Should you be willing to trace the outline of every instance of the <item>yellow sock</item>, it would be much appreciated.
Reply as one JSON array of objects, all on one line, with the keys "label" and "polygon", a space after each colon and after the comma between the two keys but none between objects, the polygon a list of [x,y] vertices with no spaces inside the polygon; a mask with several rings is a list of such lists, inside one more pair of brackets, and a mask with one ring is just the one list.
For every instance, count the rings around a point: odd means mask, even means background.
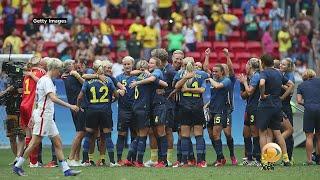
[{"label": "yellow sock", "polygon": [[151,149],[151,156],[150,160],[154,162],[158,161],[158,149]]},{"label": "yellow sock", "polygon": [[284,162],[289,162],[290,161],[287,153],[285,154],[283,154],[283,158]]},{"label": "yellow sock", "polygon": [[88,154],[89,158],[89,161],[94,161],[94,154]]},{"label": "yellow sock", "polygon": [[100,155],[100,160],[105,160],[105,155]]},{"label": "yellow sock", "polygon": [[266,162],[264,155],[261,155],[261,163],[263,164],[267,164],[267,160]]},{"label": "yellow sock", "polygon": [[167,152],[167,159],[169,162],[173,162],[173,149],[168,149]]}]

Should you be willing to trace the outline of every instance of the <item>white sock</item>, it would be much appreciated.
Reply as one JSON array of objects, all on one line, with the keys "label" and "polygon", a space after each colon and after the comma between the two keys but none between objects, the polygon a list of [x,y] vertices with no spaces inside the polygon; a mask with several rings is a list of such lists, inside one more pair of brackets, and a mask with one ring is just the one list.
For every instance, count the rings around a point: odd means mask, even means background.
[{"label": "white sock", "polygon": [[61,160],[62,171],[64,172],[70,169],[70,168],[65,160],[63,160],[62,162]]},{"label": "white sock", "polygon": [[15,167],[20,167],[18,168],[22,167],[23,164],[25,160],[23,157],[19,157],[17,163],[16,162]]}]

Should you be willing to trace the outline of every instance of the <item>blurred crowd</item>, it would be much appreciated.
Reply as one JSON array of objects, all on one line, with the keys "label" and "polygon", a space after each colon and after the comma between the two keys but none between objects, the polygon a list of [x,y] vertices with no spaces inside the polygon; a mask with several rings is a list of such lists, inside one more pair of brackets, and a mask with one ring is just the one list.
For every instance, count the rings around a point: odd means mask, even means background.
[{"label": "blurred crowd", "polygon": [[[230,41],[229,37],[236,31],[241,33],[239,41],[260,41],[263,52],[272,54],[278,58],[290,57],[296,63],[297,69],[303,70],[308,66],[314,69],[320,68],[319,4],[320,0],[280,0],[276,1],[268,0],[121,0],[117,1],[113,0],[80,0],[76,7],[70,8],[67,0],[61,0],[55,8],[53,4],[57,0],[2,0],[0,4],[0,18],[3,22],[2,31],[3,36],[0,40],[0,48],[2,45],[2,53],[34,53],[38,56],[58,57],[62,60],[74,59],[91,67],[94,59],[108,59],[116,61],[128,54],[137,60],[141,58],[149,59],[151,50],[158,47],[164,47],[171,53],[176,50],[191,52],[197,51],[197,44],[208,41]],[[56,17],[67,18],[68,23],[63,25],[43,24],[35,24],[31,21],[36,17]],[[112,23],[112,19],[132,19],[132,23],[125,31],[121,31]],[[99,23],[88,31],[85,19],[95,20]],[[24,28],[20,30],[16,28],[18,19],[23,20]],[[43,1],[43,7],[35,8],[39,1]],[[278,48],[278,53],[274,53],[274,48]],[[33,12],[40,8],[42,12]]]}]

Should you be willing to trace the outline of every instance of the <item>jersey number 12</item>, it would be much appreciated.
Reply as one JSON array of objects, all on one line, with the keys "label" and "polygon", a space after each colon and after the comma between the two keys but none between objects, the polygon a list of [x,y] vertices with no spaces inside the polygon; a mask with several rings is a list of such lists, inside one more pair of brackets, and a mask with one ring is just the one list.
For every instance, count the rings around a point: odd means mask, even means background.
[{"label": "jersey number 12", "polygon": [[104,93],[103,94],[100,98],[101,99],[97,99],[96,88],[97,87],[92,87],[91,86],[90,91],[92,94],[92,100],[91,98],[90,103],[102,103],[109,102],[109,99],[107,98],[108,92],[109,90],[107,86],[101,86],[99,90],[100,93]]}]

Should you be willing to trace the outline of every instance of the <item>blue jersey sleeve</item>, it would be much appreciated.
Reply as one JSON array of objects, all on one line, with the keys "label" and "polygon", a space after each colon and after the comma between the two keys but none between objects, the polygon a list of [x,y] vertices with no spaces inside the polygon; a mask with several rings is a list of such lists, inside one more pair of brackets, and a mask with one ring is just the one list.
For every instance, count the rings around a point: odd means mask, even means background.
[{"label": "blue jersey sleeve", "polygon": [[123,75],[121,74],[117,76],[116,79],[119,83],[120,81],[121,83]]},{"label": "blue jersey sleeve", "polygon": [[303,94],[301,85],[303,84],[300,84],[297,89],[297,94],[303,95],[301,94]]},{"label": "blue jersey sleeve", "polygon": [[152,73],[152,75],[156,77],[158,79],[162,79],[162,73],[159,69],[155,69]]},{"label": "blue jersey sleeve", "polygon": [[116,84],[117,86],[118,80],[112,76],[108,76],[116,87]]},{"label": "blue jersey sleeve", "polygon": [[255,73],[252,77],[250,81],[250,86],[255,87],[259,84],[260,80],[260,75],[257,73]]},{"label": "blue jersey sleeve", "polygon": [[88,87],[88,82],[86,81],[85,81],[82,86],[81,90],[84,94],[87,89]]},{"label": "blue jersey sleeve", "polygon": [[114,93],[113,92],[116,88],[114,83],[111,78],[107,78],[108,85],[107,83],[107,85],[110,91],[110,93]]},{"label": "blue jersey sleeve", "polygon": [[262,71],[260,74],[260,79],[265,79],[266,81],[267,77],[267,72],[266,71]]},{"label": "blue jersey sleeve", "polygon": [[295,81],[294,74],[291,72],[286,74],[286,78],[294,83],[295,83]]},{"label": "blue jersey sleeve", "polygon": [[181,78],[181,74],[184,72],[182,71],[178,71],[175,75],[173,81],[176,82],[180,80]]},{"label": "blue jersey sleeve", "polygon": [[226,78],[221,81],[222,85],[223,83],[224,88],[228,88],[231,84],[231,82],[229,78]]},{"label": "blue jersey sleeve", "polygon": [[283,85],[287,84],[287,83],[289,80],[287,77],[283,76],[282,77],[282,83]]}]

